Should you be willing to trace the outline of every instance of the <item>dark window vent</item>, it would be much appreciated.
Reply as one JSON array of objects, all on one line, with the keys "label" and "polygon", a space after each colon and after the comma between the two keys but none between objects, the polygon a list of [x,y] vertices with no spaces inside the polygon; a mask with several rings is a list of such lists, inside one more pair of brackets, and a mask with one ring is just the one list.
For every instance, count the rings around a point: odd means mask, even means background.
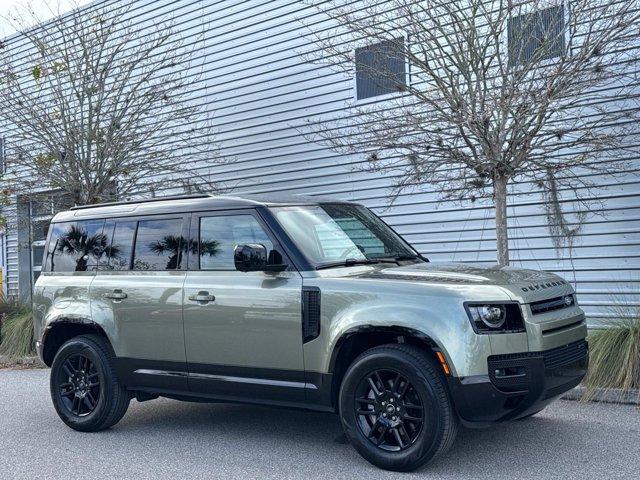
[{"label": "dark window vent", "polygon": [[303,324],[302,328],[303,338],[303,342],[308,342],[318,337],[320,332],[321,299],[320,290],[316,287],[303,287],[302,294],[302,320]]}]

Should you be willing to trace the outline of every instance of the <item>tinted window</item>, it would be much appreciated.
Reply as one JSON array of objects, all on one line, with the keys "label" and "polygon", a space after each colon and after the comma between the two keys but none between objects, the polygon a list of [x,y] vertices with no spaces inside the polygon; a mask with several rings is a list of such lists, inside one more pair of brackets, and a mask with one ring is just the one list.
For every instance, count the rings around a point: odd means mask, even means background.
[{"label": "tinted window", "polygon": [[99,260],[104,254],[108,244],[107,239],[103,232],[104,220],[90,220],[90,221],[58,223],[54,225],[48,249],[46,264],[46,269],[50,271],[59,272],[84,271],[96,269]]},{"label": "tinted window", "polygon": [[106,251],[100,265],[106,269],[113,270],[127,270],[130,268],[131,258],[133,251],[133,243],[137,222],[126,220],[116,221],[107,221],[105,225],[105,234],[112,238],[109,248]]},{"label": "tinted window", "polygon": [[149,220],[139,221],[135,243],[135,249],[133,263],[133,270],[175,270],[180,268],[186,243],[181,234],[182,224],[182,219],[166,219],[164,220]]},{"label": "tinted window", "polygon": [[200,232],[199,245],[200,269],[227,270],[235,270],[233,256],[236,245],[252,243],[265,245],[269,253],[273,248],[273,244],[259,222],[251,215],[238,215],[228,216],[204,217],[200,219]]}]

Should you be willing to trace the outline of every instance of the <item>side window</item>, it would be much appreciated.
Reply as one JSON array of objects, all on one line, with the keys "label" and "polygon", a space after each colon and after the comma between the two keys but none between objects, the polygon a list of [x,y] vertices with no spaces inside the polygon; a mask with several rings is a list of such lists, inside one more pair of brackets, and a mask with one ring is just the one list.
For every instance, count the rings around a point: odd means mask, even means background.
[{"label": "side window", "polygon": [[103,232],[104,220],[91,220],[76,222],[67,222],[54,224],[45,262],[47,271],[60,272],[67,272],[95,270],[108,245],[107,239]]},{"label": "side window", "polygon": [[133,261],[133,270],[175,270],[180,268],[186,247],[186,242],[182,235],[182,219],[160,219],[158,220],[144,220],[138,222]]},{"label": "side window", "polygon": [[200,270],[235,270],[233,256],[236,245],[252,243],[263,244],[269,253],[274,247],[269,237],[255,217],[249,214],[229,215],[206,217],[200,218],[199,250]]},{"label": "side window", "polygon": [[129,270],[133,251],[133,245],[137,222],[128,220],[117,220],[115,221],[107,221],[105,228],[105,232],[113,238],[103,258],[103,263],[106,269],[119,271],[122,270]]}]

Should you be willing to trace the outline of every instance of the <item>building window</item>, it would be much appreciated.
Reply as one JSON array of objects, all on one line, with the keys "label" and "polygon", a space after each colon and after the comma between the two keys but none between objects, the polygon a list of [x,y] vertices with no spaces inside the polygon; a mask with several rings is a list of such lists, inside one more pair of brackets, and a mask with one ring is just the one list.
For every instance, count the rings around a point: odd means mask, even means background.
[{"label": "building window", "polygon": [[566,43],[565,36],[565,12],[563,3],[558,5],[509,18],[508,27],[508,41],[509,65],[521,65],[531,61],[535,62],[550,59],[561,56],[565,50]]},{"label": "building window", "polygon": [[402,53],[403,37],[387,41],[355,49],[356,77],[356,94],[358,100],[400,92],[406,84],[406,59]]}]

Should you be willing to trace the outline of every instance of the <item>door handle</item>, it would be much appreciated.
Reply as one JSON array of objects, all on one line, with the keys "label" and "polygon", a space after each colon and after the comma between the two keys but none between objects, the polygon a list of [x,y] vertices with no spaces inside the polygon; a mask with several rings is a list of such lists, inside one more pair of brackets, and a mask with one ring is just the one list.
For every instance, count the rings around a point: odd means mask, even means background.
[{"label": "door handle", "polygon": [[120,301],[127,298],[127,294],[118,289],[117,289],[112,292],[103,294],[104,298],[110,299],[116,301]]},{"label": "door handle", "polygon": [[199,303],[204,304],[214,301],[215,301],[215,296],[208,293],[210,292],[207,291],[200,291],[196,294],[193,294],[189,295],[188,299],[192,301],[195,301]]}]

